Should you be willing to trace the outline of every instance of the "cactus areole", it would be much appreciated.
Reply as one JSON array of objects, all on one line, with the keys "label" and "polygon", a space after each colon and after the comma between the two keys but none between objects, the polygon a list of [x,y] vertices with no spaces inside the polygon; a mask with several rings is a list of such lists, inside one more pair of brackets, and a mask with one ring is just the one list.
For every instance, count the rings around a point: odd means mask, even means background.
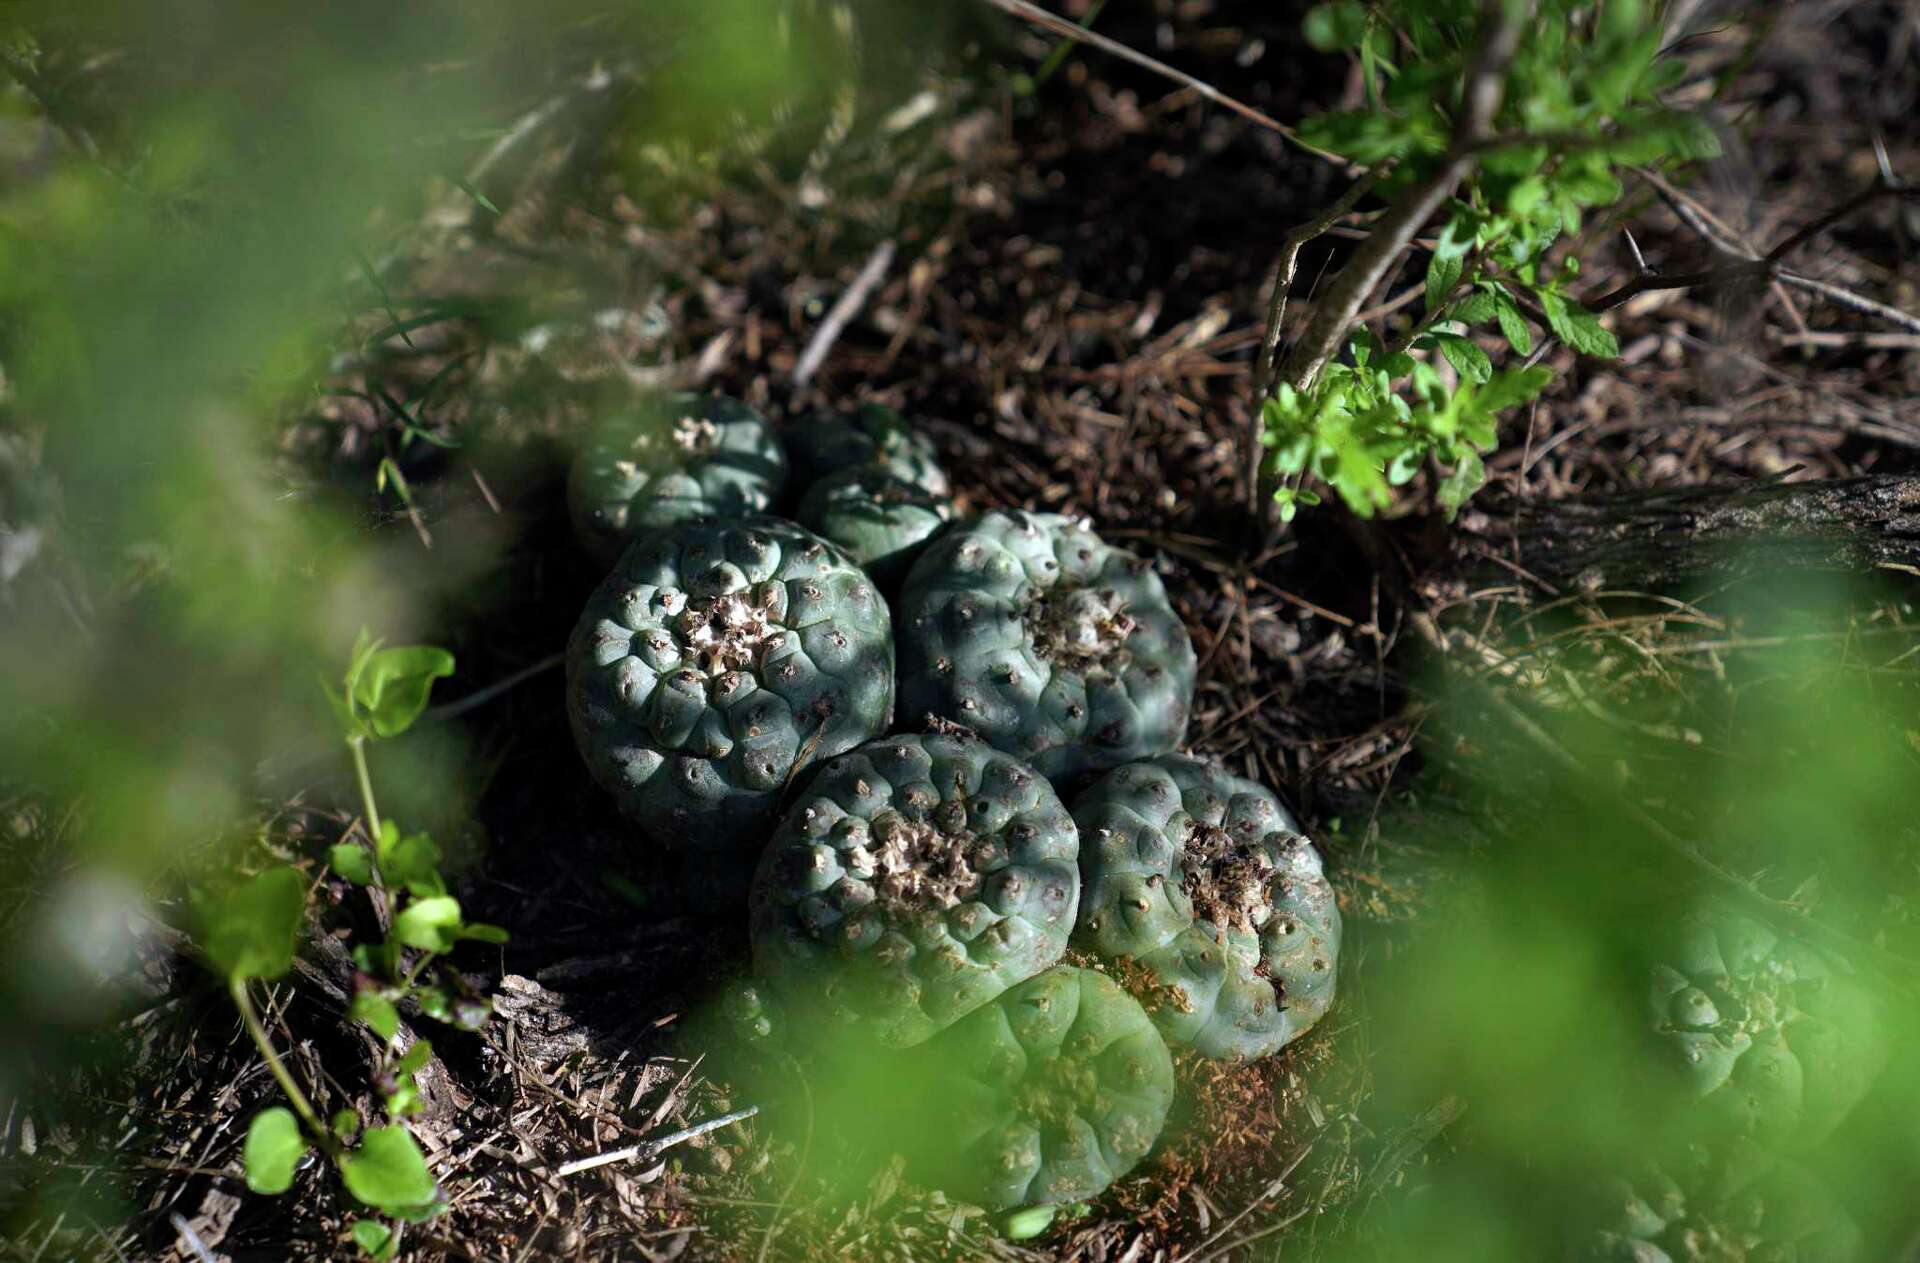
[{"label": "cactus areole", "polygon": [[577,533],[594,557],[610,564],[638,534],[707,516],[737,518],[766,512],[787,484],[787,461],[771,425],[747,404],[723,396],[682,393],[642,402],[607,419],[574,462],[568,484],[569,509]]},{"label": "cactus areole", "polygon": [[877,740],[824,766],[783,820],[761,860],[750,901],[755,968],[780,995],[832,1028],[844,1028],[896,1048],[915,1045],[1059,959],[1068,943],[1078,898],[1077,838],[1072,821],[1047,781],[1034,770],[968,735],[928,735]]},{"label": "cactus areole", "polygon": [[929,1095],[924,1163],[930,1176],[955,1195],[998,1211],[1024,1205],[1073,1202],[1097,1195],[1146,1156],[1164,1126],[1174,1087],[1172,1060],[1165,1043],[1137,1002],[1098,971],[1061,966],[1042,973],[970,1015],[927,1047],[927,1063],[945,1077]]},{"label": "cactus areole", "polygon": [[751,849],[771,823],[780,794],[797,771],[870,739],[891,721],[893,654],[887,606],[865,574],[838,549],[787,521],[759,518],[687,524],[656,533],[633,546],[588,601],[567,653],[569,718],[590,771],[633,819],[662,843],[710,855]]},{"label": "cactus areole", "polygon": [[1195,679],[1195,656],[1185,628],[1170,606],[1160,580],[1145,560],[1108,545],[1084,525],[1058,515],[1004,511],[940,534],[914,564],[900,594],[901,705],[909,719],[930,714],[960,723],[1057,780],[1173,749],[1185,734]]},{"label": "cactus areole", "polygon": [[1165,1037],[1217,1058],[1258,1058],[1276,1051],[1314,1026],[1333,1000],[1341,921],[1318,854],[1269,790],[1202,760],[1168,754],[1123,766],[1094,783],[1075,803],[1086,884],[1075,941],[1110,959],[1130,958],[1150,971],[1156,984],[1146,1004]]}]

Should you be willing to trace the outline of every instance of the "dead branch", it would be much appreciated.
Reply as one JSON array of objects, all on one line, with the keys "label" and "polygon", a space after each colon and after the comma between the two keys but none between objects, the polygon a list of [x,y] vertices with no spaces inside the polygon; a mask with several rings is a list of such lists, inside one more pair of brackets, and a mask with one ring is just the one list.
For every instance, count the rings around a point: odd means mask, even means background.
[{"label": "dead branch", "polygon": [[1106,52],[1170,80],[1276,134],[1303,151],[1344,168],[1351,166],[1347,159],[1303,141],[1293,129],[1254,107],[1226,94],[1208,83],[1117,41],[1074,23],[1025,0],[983,0],[989,5],[1052,33]]}]

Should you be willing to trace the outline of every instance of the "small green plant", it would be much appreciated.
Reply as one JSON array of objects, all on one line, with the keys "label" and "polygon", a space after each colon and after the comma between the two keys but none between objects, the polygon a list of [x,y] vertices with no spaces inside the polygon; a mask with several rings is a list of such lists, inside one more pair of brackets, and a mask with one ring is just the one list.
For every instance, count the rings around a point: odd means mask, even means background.
[{"label": "small green plant", "polygon": [[[1614,338],[1572,290],[1580,263],[1559,244],[1580,232],[1585,216],[1622,198],[1621,170],[1638,165],[1687,161],[1717,153],[1716,138],[1702,120],[1662,103],[1685,67],[1663,53],[1664,26],[1643,0],[1337,0],[1310,9],[1303,24],[1310,44],[1358,58],[1366,93],[1366,108],[1312,117],[1299,130],[1301,142],[1352,163],[1357,181],[1327,215],[1288,234],[1257,379],[1263,457],[1259,482],[1285,522],[1327,487],[1354,513],[1370,517],[1431,462],[1444,469],[1436,497],[1450,515],[1483,484],[1501,413],[1536,397],[1551,380],[1534,327],[1583,354],[1617,356]],[[1281,325],[1300,247],[1349,213],[1370,192],[1387,200],[1365,239],[1319,297],[1312,320],[1281,357]],[[1386,345],[1357,319],[1361,307],[1430,223],[1422,314]],[[1495,331],[1526,366],[1499,372],[1474,330]]]},{"label": "small green plant", "polygon": [[327,689],[349,750],[362,803],[364,835],[332,846],[327,863],[336,874],[359,887],[391,918],[387,940],[354,945],[355,993],[349,1012],[381,1040],[384,1054],[373,1075],[387,1121],[374,1126],[350,1108],[324,1120],[280,1057],[252,999],[252,983],[275,981],[291,970],[299,937],[307,919],[313,884],[293,865],[273,866],[220,896],[200,899],[201,946],[210,965],[225,978],[242,1021],[288,1101],[254,1116],[242,1150],[247,1185],[256,1193],[283,1194],[311,1150],[333,1162],[349,1195],[384,1218],[362,1218],[350,1228],[355,1243],[374,1259],[391,1259],[398,1252],[403,1224],[423,1221],[445,1210],[445,1202],[404,1119],[422,1108],[416,1075],[432,1056],[431,1043],[420,1038],[400,1048],[401,1006],[410,1002],[429,1018],[471,1031],[486,1022],[491,1007],[449,971],[438,970],[446,954],[461,940],[504,942],[505,932],[494,926],[466,923],[439,870],[440,850],[425,834],[406,834],[377,812],[366,752],[369,743],[405,733],[426,709],[433,681],[453,673],[452,655],[431,646],[385,648],[363,635],[354,650],[341,690]]}]

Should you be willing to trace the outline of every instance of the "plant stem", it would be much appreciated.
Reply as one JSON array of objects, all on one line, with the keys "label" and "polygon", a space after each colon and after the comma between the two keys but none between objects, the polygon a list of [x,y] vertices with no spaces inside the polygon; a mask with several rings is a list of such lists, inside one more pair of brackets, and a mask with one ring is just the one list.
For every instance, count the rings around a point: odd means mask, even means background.
[{"label": "plant stem", "polygon": [[361,797],[364,816],[377,857],[381,828],[381,822],[374,797],[366,755],[364,737],[355,736],[347,739],[355,770],[357,786]]},{"label": "plant stem", "polygon": [[282,1062],[252,1003],[246,980],[236,976],[229,980],[230,992],[246,1028],[290,1104],[324,1152],[336,1160],[339,1155],[338,1143],[329,1130],[323,1126],[314,1108]]}]

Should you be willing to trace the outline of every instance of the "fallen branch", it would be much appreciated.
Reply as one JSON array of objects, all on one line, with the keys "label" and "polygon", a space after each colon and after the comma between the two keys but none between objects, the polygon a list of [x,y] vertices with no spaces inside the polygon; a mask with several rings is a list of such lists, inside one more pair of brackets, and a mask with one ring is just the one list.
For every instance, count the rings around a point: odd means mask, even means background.
[{"label": "fallen branch", "polygon": [[554,1169],[553,1175],[562,1177],[608,1165],[638,1159],[650,1160],[666,1150],[724,1127],[755,1116],[760,1110],[756,1105],[745,1109],[728,1113],[656,1139],[632,1146],[570,1161]]},{"label": "fallen branch", "polygon": [[1106,52],[1170,80],[1276,134],[1303,151],[1344,168],[1351,166],[1347,159],[1306,142],[1299,137],[1296,131],[1260,110],[1226,94],[1210,84],[1102,34],[1074,23],[1025,0],[982,0],[991,6],[1052,33]]},{"label": "fallen branch", "polygon": [[887,273],[896,252],[895,242],[889,239],[882,242],[873,252],[854,281],[835,303],[804,350],[793,372],[792,383],[796,389],[803,388],[809,383],[848,324]]}]

